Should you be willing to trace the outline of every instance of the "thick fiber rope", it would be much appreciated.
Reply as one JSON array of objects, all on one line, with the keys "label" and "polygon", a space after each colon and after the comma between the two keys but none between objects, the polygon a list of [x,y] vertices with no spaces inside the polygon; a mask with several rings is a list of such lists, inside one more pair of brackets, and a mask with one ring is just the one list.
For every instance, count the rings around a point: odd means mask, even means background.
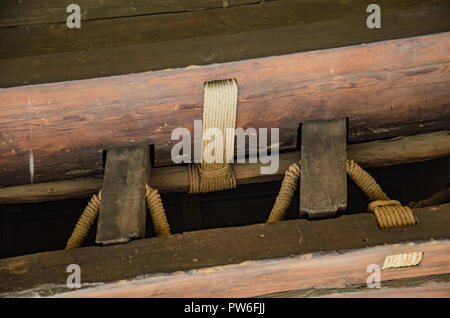
[{"label": "thick fiber rope", "polygon": [[[374,213],[380,228],[387,228],[411,225],[416,223],[412,210],[408,207],[402,206],[399,201],[392,200],[385,194],[375,180],[371,176],[352,160],[347,160],[346,165],[347,173],[368,197],[372,201],[369,205],[369,211]],[[300,162],[291,165],[286,173],[278,195],[267,222],[277,222],[283,219],[286,211],[289,206],[297,186],[300,174]]]},{"label": "thick fiber rope", "polygon": [[102,189],[98,194],[94,194],[91,198],[81,215],[77,223],[71,236],[67,242],[65,249],[67,250],[79,247],[83,244],[88,233],[90,229],[93,225],[98,216],[99,211],[101,202],[101,195]]},{"label": "thick fiber rope", "polygon": [[[76,248],[82,246],[90,229],[91,229],[98,216],[101,203],[101,195],[102,189],[98,194],[94,194],[85,208],[78,221],[73,232],[66,245],[66,250]],[[148,185],[146,185],[145,194],[147,204],[156,232],[158,236],[170,236],[170,227],[168,223],[162,201],[158,191],[152,188]]]},{"label": "thick fiber rope", "polygon": [[274,205],[267,221],[268,223],[277,222],[283,219],[286,211],[290,204],[295,191],[296,191],[299,177],[300,177],[300,167],[298,162],[290,165],[288,169],[285,173],[285,176],[282,182],[281,188],[277,197]]},{"label": "thick fiber rope", "polygon": [[450,187],[447,188],[438,192],[434,194],[430,197],[426,199],[420,201],[414,202],[409,203],[408,205],[412,208],[417,208],[424,207],[441,204],[443,203],[450,202]]},{"label": "thick fiber rope", "polygon": [[168,223],[166,215],[161,198],[157,190],[152,188],[148,185],[146,185],[146,193],[145,193],[147,204],[156,232],[158,236],[169,236],[171,235],[170,231],[170,227]]},{"label": "thick fiber rope", "polygon": [[[215,129],[222,134],[222,139],[219,138],[209,141],[202,138],[202,161],[200,165],[196,164],[191,164],[188,168],[190,185],[189,188],[189,193],[203,193],[234,188],[236,187],[236,180],[232,168],[228,162],[233,158],[234,152],[234,131],[236,123],[237,96],[238,90],[236,80],[224,80],[205,82],[203,116],[203,134],[211,129]],[[232,129],[233,135],[227,135],[227,129]],[[213,148],[214,152],[208,150]],[[216,159],[220,159],[218,163]]]}]

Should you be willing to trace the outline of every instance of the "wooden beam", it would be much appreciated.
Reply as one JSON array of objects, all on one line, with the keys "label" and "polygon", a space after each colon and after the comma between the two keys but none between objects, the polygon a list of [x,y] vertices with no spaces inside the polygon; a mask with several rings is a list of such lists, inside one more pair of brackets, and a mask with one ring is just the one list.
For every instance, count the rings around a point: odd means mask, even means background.
[{"label": "wooden beam", "polygon": [[345,210],[347,206],[347,175],[346,171],[347,149],[346,144],[347,140],[346,119],[342,118],[325,121],[310,121],[302,124],[301,143],[300,200],[300,215],[305,214],[311,219],[330,217],[335,216],[337,212]]},{"label": "wooden beam", "polygon": [[133,239],[145,237],[145,229],[147,212],[145,194],[145,187],[148,182],[150,175],[150,164],[149,147],[130,147],[107,151],[105,171],[103,182],[102,198],[100,208],[97,226],[96,243],[104,244],[123,243]]},{"label": "wooden beam", "polygon": [[[370,2],[364,3],[360,0],[317,0],[313,1],[297,0],[285,0],[260,3],[256,0],[240,1],[248,4],[222,8],[221,0],[214,0],[216,7],[208,10],[196,10],[177,13],[175,9],[169,14],[127,14],[116,7],[115,12],[119,17],[113,18],[89,20],[89,4],[78,3],[84,13],[80,29],[75,30],[67,28],[65,4],[59,2],[60,8],[56,8],[51,12],[63,14],[58,24],[50,22],[49,18],[37,24],[29,24],[24,27],[1,27],[8,19],[1,19],[1,14],[7,14],[6,10],[0,11],[0,37],[5,40],[0,44],[0,59],[12,60],[29,56],[50,55],[58,54],[60,58],[64,58],[62,53],[88,51],[92,53],[99,49],[113,48],[117,49],[127,46],[134,46],[138,52],[145,48],[141,45],[150,45],[165,42],[174,42],[187,39],[196,40],[198,47],[195,51],[182,52],[188,55],[195,53],[200,56],[205,49],[206,38],[235,36],[245,34],[247,39],[253,43],[251,33],[265,31],[268,37],[274,29],[282,29],[289,33],[294,28],[301,34],[308,28],[314,34],[332,21],[341,21],[350,32],[356,21],[365,22],[368,15],[366,9]],[[450,30],[443,27],[443,12],[438,16],[433,12],[449,10],[450,6],[446,0],[436,0],[431,3],[424,3],[419,0],[399,0],[395,2],[388,0],[381,0],[377,3],[383,10],[383,30],[384,38],[379,38],[380,30],[368,29],[364,24],[353,30],[353,38],[363,33],[366,38],[365,42],[372,42],[374,38],[380,40],[416,35],[435,33]],[[322,42],[337,46],[349,45],[350,43],[339,45],[342,37],[339,31],[334,29],[334,37],[326,36],[321,39],[302,44],[302,51],[316,49],[317,44]],[[260,50],[261,42],[247,44],[243,58],[249,58],[248,53]],[[411,32],[403,35],[401,28],[393,26],[390,20],[394,16],[401,19],[397,24],[407,25]],[[419,26],[409,23],[414,18],[419,20],[428,18],[429,24]],[[50,9],[40,4],[33,6],[33,13],[38,13],[40,9]],[[164,64],[168,67],[174,67],[165,61],[147,61],[155,65]],[[106,6],[96,5],[96,9],[107,15]],[[176,6],[177,0],[168,4],[168,8]],[[202,1],[190,5],[201,6]],[[213,56],[210,63],[217,62]],[[22,6],[16,2],[11,6]],[[269,56],[272,48],[267,48]],[[143,70],[155,70],[147,67]],[[291,46],[298,48],[298,43]],[[349,18],[353,19],[348,26]],[[97,66],[91,65],[94,71]],[[234,50],[230,47],[227,51]]]},{"label": "wooden beam", "polygon": [[[381,285],[379,297],[390,291],[383,288],[386,281],[425,276],[435,276],[450,273],[450,240],[380,246],[339,253],[324,253],[300,255],[295,257],[265,261],[251,261],[231,266],[221,266],[202,269],[191,272],[174,274],[166,276],[157,275],[139,280],[108,284],[96,287],[58,294],[52,297],[139,297],[207,297],[238,298],[264,296],[265,294],[296,289],[300,287],[312,289],[321,288],[337,289],[356,283],[365,284],[371,272],[367,272],[368,266],[372,264],[382,266],[385,257],[390,255],[422,251],[426,255],[418,267],[404,268],[380,272]],[[442,286],[437,285],[438,294],[442,294]],[[433,294],[429,287],[426,294]],[[366,292],[366,297],[372,297]],[[444,284],[446,288],[449,284]],[[448,291],[443,294],[448,295]],[[423,287],[420,291],[424,292]]]},{"label": "wooden beam", "polygon": [[[350,0],[307,0],[284,0],[220,9],[212,9],[192,12],[82,21],[82,29],[68,29],[64,22],[0,28],[0,38],[5,39],[0,44],[0,87],[8,87],[31,84],[84,79],[198,65],[218,63],[352,45],[450,31],[450,26],[447,13],[450,5],[446,0],[439,0],[425,3],[418,0],[378,0],[383,12],[383,27],[379,29],[369,29],[364,25],[368,15],[366,9],[370,1]],[[41,5],[34,12],[46,7]],[[15,15],[4,13],[11,17]]]},{"label": "wooden beam", "polygon": [[[258,0],[228,0],[226,6],[222,0],[199,0],[195,1],[177,0],[173,1],[159,0],[136,0],[131,3],[126,0],[110,0],[107,2],[100,0],[78,0],[77,4],[80,6],[83,21],[135,16],[150,15],[166,13],[184,12],[217,8],[230,7],[261,2]],[[10,2],[2,3],[2,11],[0,11],[0,27],[11,26],[16,26],[26,24],[49,24],[66,22],[68,15],[65,8],[73,2],[67,1],[47,0],[45,4],[38,0],[27,0],[18,2]]]},{"label": "wooden beam", "polygon": [[[348,145],[348,156],[364,167],[376,167],[417,162],[443,157],[450,156],[450,130],[431,133]],[[90,177],[77,178],[66,180],[0,188],[0,204],[4,204],[48,201],[75,198],[84,198],[98,192],[102,186],[103,174]],[[299,160],[301,155],[297,152],[280,153],[279,170],[273,175],[261,175],[260,168],[265,164],[233,164],[238,185],[281,180],[290,164]],[[188,173],[185,166],[173,166],[156,168],[152,169],[150,184],[160,192],[187,192],[189,187]]]},{"label": "wooden beam", "polygon": [[450,273],[420,276],[388,280],[381,281],[381,288],[369,288],[365,282],[332,288],[314,288],[295,290],[263,295],[259,297],[270,298],[302,298],[307,297],[338,298],[345,297],[372,298],[385,297],[402,298],[406,297],[410,298],[441,297],[448,294],[450,286]]},{"label": "wooden beam", "polygon": [[[325,120],[341,117],[349,117],[349,142],[361,141],[450,128],[450,73],[446,71],[449,65],[450,32],[433,35],[327,50],[182,69],[160,71],[98,79],[0,89],[0,154],[0,185],[8,185],[57,180],[102,172],[102,150],[135,145],[158,145],[157,151],[168,161],[174,141],[170,142],[172,130],[178,127],[185,127],[193,133],[194,120],[201,118],[204,82],[220,78],[235,78],[239,84],[238,110],[236,128],[280,128],[280,151],[295,148],[299,123],[310,120]],[[276,84],[274,84],[274,69],[276,69]]]},{"label": "wooden beam", "polygon": [[[65,288],[67,276],[66,269],[69,264],[78,264],[81,268],[82,275],[81,279],[84,284],[112,282],[125,279],[131,279],[141,275],[168,273],[243,262],[279,258],[308,253],[354,249],[379,245],[421,240],[450,238],[450,204],[413,210],[419,220],[418,224],[413,226],[383,230],[379,229],[373,216],[366,213],[354,215],[345,215],[337,218],[309,221],[304,219],[246,226],[204,230],[173,235],[169,237],[158,237],[134,241],[124,244],[101,247],[87,247],[64,251],[47,252],[4,259],[0,259],[0,292],[14,292],[51,284]],[[430,243],[430,250],[420,248],[425,254],[425,262],[436,256],[432,271],[427,270],[420,275],[431,274],[444,269],[443,257],[450,257],[448,250],[450,243],[446,243],[444,250],[433,250],[444,245]],[[365,259],[366,265],[373,262],[380,263],[385,255],[397,252],[400,249],[388,249],[378,248],[374,250],[385,251],[374,259],[361,256],[360,260]],[[214,284],[204,275],[206,284],[219,286],[222,293],[228,289],[227,284]],[[244,280],[253,296],[257,294],[254,283]],[[264,270],[260,268],[247,277],[262,277]],[[288,274],[287,263],[281,262],[278,268],[284,268],[283,272]],[[270,276],[271,281],[276,287],[279,276]],[[277,291],[264,289],[257,292],[263,294]],[[199,293],[200,289],[194,289],[190,291],[185,290],[187,295],[192,292]],[[311,274],[300,270],[295,272],[307,276]],[[167,287],[164,293],[174,293],[173,289]],[[304,276],[289,278],[292,283]],[[414,250],[419,247],[408,245],[407,249]],[[346,265],[332,271],[345,270]],[[365,269],[358,274],[367,276]],[[248,273],[241,269],[237,273]],[[204,292],[208,293],[212,290],[207,288]],[[178,292],[182,293],[183,289],[178,288]]]}]

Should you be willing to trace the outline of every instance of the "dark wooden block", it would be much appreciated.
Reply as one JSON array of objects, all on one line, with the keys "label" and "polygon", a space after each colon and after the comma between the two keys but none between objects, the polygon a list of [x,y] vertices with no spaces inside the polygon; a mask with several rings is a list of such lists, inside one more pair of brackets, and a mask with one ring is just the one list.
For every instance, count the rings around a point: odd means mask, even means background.
[{"label": "dark wooden block", "polygon": [[312,121],[303,123],[302,127],[301,144],[301,164],[300,187],[300,214],[307,213],[308,217],[314,219],[334,216],[338,210],[345,210],[347,202],[346,161],[347,154],[346,147],[346,119],[342,118],[325,121]]},{"label": "dark wooden block", "polygon": [[149,179],[150,169],[149,148],[145,146],[139,146],[107,151],[107,153],[101,204],[97,228],[96,243],[109,244],[125,242],[135,238],[145,238],[146,213],[145,186]]}]

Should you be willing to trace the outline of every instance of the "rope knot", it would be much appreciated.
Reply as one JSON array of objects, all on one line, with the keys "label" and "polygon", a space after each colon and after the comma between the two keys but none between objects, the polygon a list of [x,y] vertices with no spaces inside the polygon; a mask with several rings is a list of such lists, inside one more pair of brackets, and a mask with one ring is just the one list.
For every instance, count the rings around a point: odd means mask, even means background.
[{"label": "rope knot", "polygon": [[396,200],[377,200],[369,203],[368,208],[370,212],[374,213],[378,223],[379,227],[383,229],[404,226],[412,225],[416,224],[416,220],[410,207],[406,206],[402,206],[400,202]]}]

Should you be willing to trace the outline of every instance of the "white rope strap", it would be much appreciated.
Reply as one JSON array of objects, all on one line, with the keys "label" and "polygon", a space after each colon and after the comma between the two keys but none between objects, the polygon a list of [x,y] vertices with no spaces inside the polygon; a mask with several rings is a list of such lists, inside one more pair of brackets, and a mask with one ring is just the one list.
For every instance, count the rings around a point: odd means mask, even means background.
[{"label": "white rope strap", "polygon": [[[235,80],[228,79],[224,80],[213,81],[205,83],[203,114],[203,118],[202,159],[201,165],[191,164],[188,169],[190,184],[189,193],[203,193],[228,189],[236,187],[236,181],[234,173],[229,163],[234,158],[234,134],[236,123],[237,99],[238,88]],[[222,138],[217,138],[213,137],[221,134]]]}]

